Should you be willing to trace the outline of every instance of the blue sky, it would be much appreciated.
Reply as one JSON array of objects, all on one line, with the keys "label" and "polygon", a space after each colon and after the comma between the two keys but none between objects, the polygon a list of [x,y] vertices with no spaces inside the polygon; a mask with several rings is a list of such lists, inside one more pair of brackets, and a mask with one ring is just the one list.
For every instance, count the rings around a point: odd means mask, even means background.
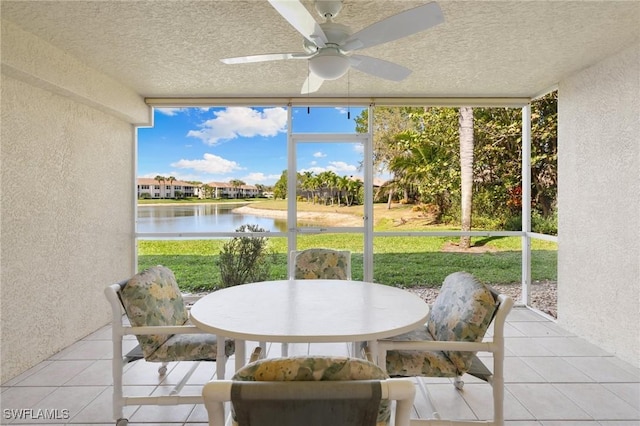
[{"label": "blue sky", "polygon": [[[287,109],[280,107],[229,107],[225,108],[159,108],[154,111],[154,127],[138,129],[138,177],[173,176],[179,180],[209,182],[226,182],[237,178],[248,184],[273,185],[287,167],[286,133]],[[361,176],[363,172],[358,169],[362,156],[362,145],[350,143],[300,143],[297,147],[297,171],[312,171],[316,174],[330,169],[340,176]],[[304,108],[293,108],[293,131],[297,133],[355,133],[355,119],[363,108],[349,108],[350,120],[346,108],[312,107],[309,112]]]}]

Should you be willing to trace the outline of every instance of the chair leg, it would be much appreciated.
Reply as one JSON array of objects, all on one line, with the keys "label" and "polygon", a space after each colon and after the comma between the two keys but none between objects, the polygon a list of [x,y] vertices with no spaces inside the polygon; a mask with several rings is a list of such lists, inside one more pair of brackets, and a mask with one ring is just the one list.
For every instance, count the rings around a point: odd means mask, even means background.
[{"label": "chair leg", "polygon": [[288,343],[282,343],[281,346],[281,356],[283,357],[287,357],[288,355]]},{"label": "chair leg", "polygon": [[494,370],[493,374],[490,378],[489,382],[492,387],[494,410],[494,421],[496,425],[500,426],[504,425],[504,355],[501,349],[494,354]]},{"label": "chair leg", "polygon": [[462,380],[461,376],[456,376],[453,383],[455,388],[458,390],[462,390],[464,385],[464,381]]}]

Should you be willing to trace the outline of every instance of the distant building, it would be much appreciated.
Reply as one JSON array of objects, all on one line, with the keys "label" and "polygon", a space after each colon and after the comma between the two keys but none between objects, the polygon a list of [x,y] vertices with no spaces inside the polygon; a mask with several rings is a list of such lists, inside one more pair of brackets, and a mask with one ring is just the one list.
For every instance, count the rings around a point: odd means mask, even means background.
[{"label": "distant building", "polygon": [[163,181],[158,181],[152,178],[137,178],[137,194],[138,198],[150,198],[154,199],[163,198],[185,198],[198,197],[200,193],[200,189],[199,185],[178,180],[171,181],[167,180]]},{"label": "distant building", "polygon": [[[378,188],[384,185],[387,181],[384,180],[376,177],[374,177],[373,180],[373,189]],[[351,181],[352,180],[356,180],[364,183],[364,181],[363,177],[359,176],[350,176]]]},{"label": "distant building", "polygon": [[[208,185],[211,189],[211,193],[208,198],[255,198],[261,196],[260,190],[254,185],[244,185],[236,187],[227,182],[209,182],[203,185]],[[200,198],[207,198],[204,190],[202,190],[200,194]]]},{"label": "distant building", "polygon": [[[137,194],[138,198],[150,198],[154,199],[171,198],[188,198],[197,197],[201,199],[210,198],[256,198],[263,195],[256,185],[243,185],[236,188],[228,182],[211,182],[204,184],[194,184],[178,180],[170,181],[167,180],[159,182],[152,178],[137,178]],[[210,187],[210,194],[206,194],[206,192],[203,188],[206,184]]]}]

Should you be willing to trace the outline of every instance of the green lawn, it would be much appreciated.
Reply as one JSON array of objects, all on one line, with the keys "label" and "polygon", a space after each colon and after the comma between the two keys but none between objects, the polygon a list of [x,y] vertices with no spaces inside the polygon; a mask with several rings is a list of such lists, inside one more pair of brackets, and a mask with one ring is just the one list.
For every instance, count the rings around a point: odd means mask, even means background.
[{"label": "green lawn", "polygon": [[[470,272],[484,282],[494,284],[519,283],[521,275],[520,237],[473,238],[473,243],[493,250],[482,253],[459,253],[442,251],[448,242],[456,242],[458,238],[442,237],[381,237],[374,240],[374,282],[397,286],[440,286],[445,276],[453,272],[463,270]],[[216,263],[220,249],[225,240],[176,240],[154,241],[142,240],[138,242],[139,270],[161,263],[173,270],[183,291],[198,291],[216,289],[220,282],[220,274]],[[306,235],[299,237],[298,249],[313,247],[328,247],[352,251],[352,277],[357,280],[363,278],[362,237],[343,234],[324,234],[320,235]],[[532,244],[532,279],[537,280],[556,280],[557,262],[557,248],[555,243],[535,239]],[[285,238],[270,238],[270,247],[274,254],[272,260],[271,279],[286,279],[287,248]]]}]

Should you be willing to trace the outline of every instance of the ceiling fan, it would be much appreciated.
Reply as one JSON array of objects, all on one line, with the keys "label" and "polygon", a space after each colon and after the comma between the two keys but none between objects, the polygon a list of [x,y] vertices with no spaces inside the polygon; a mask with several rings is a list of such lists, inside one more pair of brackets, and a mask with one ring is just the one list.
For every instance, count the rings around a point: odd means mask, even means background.
[{"label": "ceiling fan", "polygon": [[334,80],[343,76],[350,67],[374,76],[393,81],[402,81],[412,72],[408,68],[388,61],[368,56],[353,54],[354,51],[393,41],[422,31],[444,22],[442,11],[435,1],[405,11],[377,22],[353,34],[348,26],[333,22],[343,6],[343,0],[315,0],[315,9],[326,21],[322,23],[318,23],[299,0],[268,0],[272,7],[300,33],[304,36],[303,45],[304,52],[266,54],[220,59],[224,64],[238,64],[291,59],[308,59],[310,72],[302,87],[301,94],[316,92],[325,80]]}]

